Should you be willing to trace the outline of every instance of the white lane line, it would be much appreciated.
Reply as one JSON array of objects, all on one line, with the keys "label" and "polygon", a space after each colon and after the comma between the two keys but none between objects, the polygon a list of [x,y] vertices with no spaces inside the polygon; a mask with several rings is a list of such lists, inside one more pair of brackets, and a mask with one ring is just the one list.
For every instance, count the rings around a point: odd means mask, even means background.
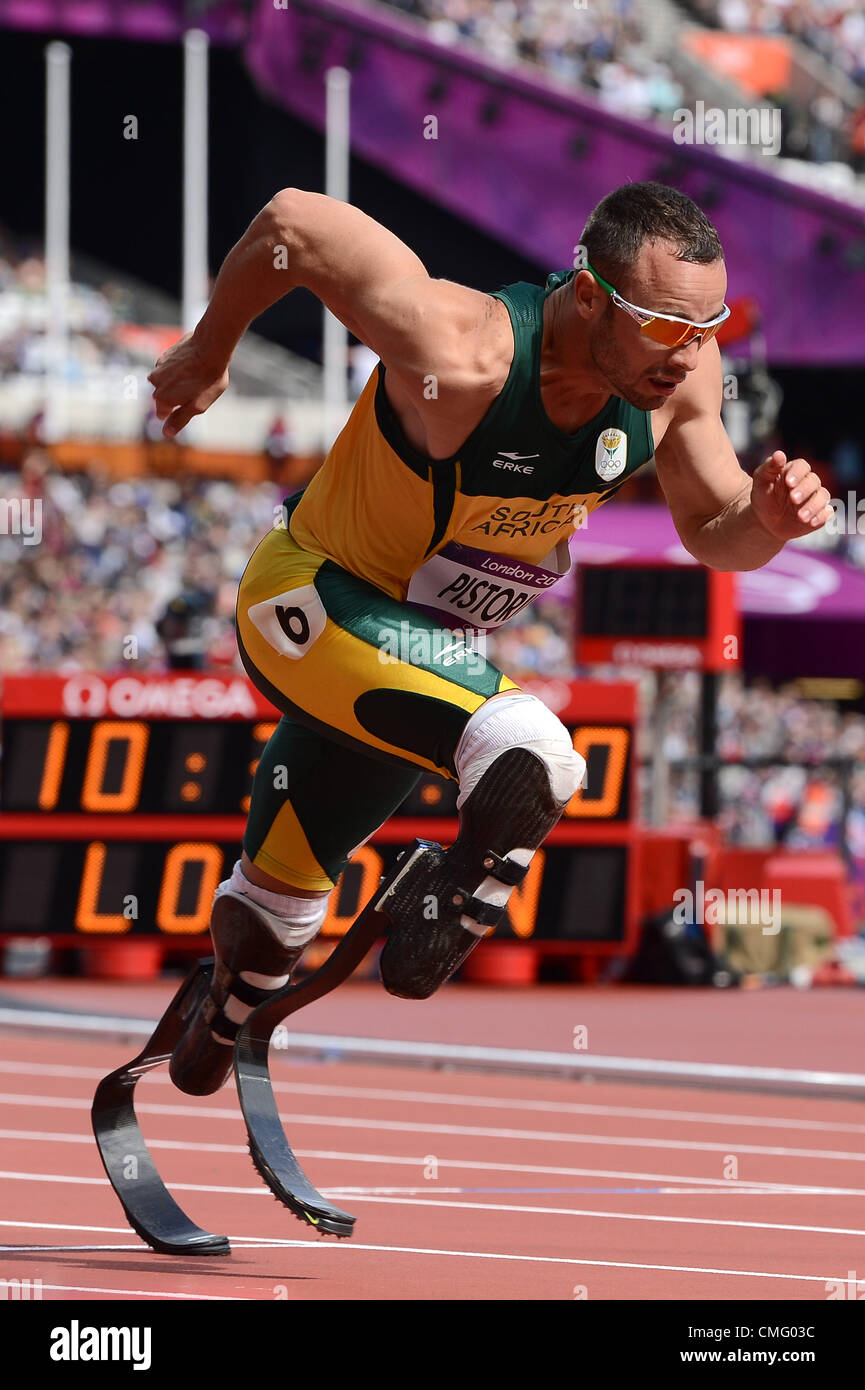
[{"label": "white lane line", "polygon": [[[382,1058],[404,1062],[410,1060],[468,1067],[515,1067],[533,1074],[551,1071],[572,1075],[645,1077],[694,1081],[698,1084],[709,1081],[845,1089],[865,1094],[865,1074],[808,1069],[795,1069],[722,1063],[624,1057],[610,1055],[495,1047],[458,1043],[429,1042],[296,1032],[286,1032],[283,1043],[283,1051],[369,1059]],[[157,1020],[120,1018],[32,1007],[10,1008],[0,1003],[0,1024],[19,1028],[32,1026],[80,1033],[88,1030],[98,1035],[150,1036]]]},{"label": "white lane line", "polygon": [[[355,1244],[354,1241],[324,1242],[293,1240],[274,1242],[265,1239],[260,1244],[264,1249],[272,1245],[278,1248],[306,1248],[318,1250],[363,1250],[464,1258],[530,1262],[601,1268],[629,1269],[652,1271],[806,1281],[823,1283],[836,1282],[841,1276],[837,1273],[829,1276],[705,1267],[673,1266],[657,1264],[529,1255],[509,1253],[446,1250],[431,1248]],[[242,1237],[228,1237],[239,1248],[253,1248],[251,1242],[241,1246]]]},{"label": "white lane line", "polygon": [[[500,1260],[656,1271],[822,1282],[836,1281],[841,1276],[837,1273],[826,1276],[821,1275],[700,1267],[690,1267],[630,1262],[592,1260],[569,1257],[554,1257],[511,1253],[447,1250],[436,1248],[406,1247],[366,1244],[347,1241],[302,1240],[229,1234],[227,1238],[235,1249],[307,1249],[321,1251],[348,1250],[430,1255],[459,1258]],[[16,1225],[29,1229],[99,1231],[110,1233],[125,1233],[125,1228],[97,1227],[28,1222],[24,1223],[0,1222],[0,1225]]]},{"label": "white lane line", "polygon": [[[665,1215],[598,1211],[600,1210],[479,1202],[443,1201],[436,1198],[416,1198],[364,1195],[353,1193],[347,1195],[353,1203],[377,1203],[401,1206],[418,1206],[489,1211],[501,1213],[536,1214],[614,1220],[738,1228],[807,1233],[835,1234],[860,1237],[865,1236],[865,1229],[845,1228]],[[325,1189],[327,1196],[343,1195],[341,1190]]]},{"label": "white lane line", "polygon": [[[788,1117],[605,1105],[592,1105],[575,1102],[482,1096],[466,1093],[300,1083],[273,1079],[273,1090],[278,1093],[418,1104],[448,1105],[544,1113],[645,1119],[698,1124],[736,1124],[745,1127],[795,1129],[818,1132],[865,1134],[865,1124],[800,1119]],[[104,1068],[65,1066],[29,1062],[13,1063],[0,1061],[0,1073],[100,1080],[105,1073]],[[155,1072],[148,1076],[148,1084],[172,1085],[168,1074]]]},{"label": "white lane line", "polygon": [[[537,1176],[583,1177],[593,1179],[630,1180],[701,1187],[718,1191],[764,1192],[768,1194],[865,1197],[865,1190],[828,1184],[781,1183],[750,1179],[719,1180],[715,1177],[584,1167],[497,1162],[455,1157],[445,1158],[436,1156],[439,1168],[448,1170],[530,1174]],[[400,1166],[422,1171],[427,1160],[425,1156],[411,1156],[325,1149],[294,1148],[297,1159]],[[194,1141],[148,1139],[148,1147],[193,1152],[198,1148],[205,1152],[226,1152],[248,1155],[248,1148],[244,1145],[198,1144]],[[4,1131],[8,1134],[91,1146],[94,1142],[91,1134],[72,1136],[35,1131]]]},{"label": "white lane line", "polygon": [[[215,1153],[247,1156],[249,1152],[248,1145],[182,1140],[147,1138],[148,1148],[195,1153]],[[13,1140],[31,1143],[65,1143],[93,1148],[95,1142],[92,1133],[76,1134],[61,1132],[7,1129],[0,1129],[0,1139]],[[688,1178],[680,1181],[701,1182],[716,1186],[719,1191],[728,1191],[735,1187],[737,1182],[742,1182],[749,1191],[771,1192],[772,1188],[757,1180],[747,1181],[743,1180]],[[372,1161],[392,1162],[415,1167],[422,1167],[426,1161],[424,1157],[370,1156]],[[784,1191],[790,1190],[816,1192],[817,1188],[782,1185]],[[367,1156],[340,1153],[337,1157],[363,1161]],[[295,1150],[296,1156],[310,1156],[314,1151]],[[826,1191],[837,1191],[833,1188]]]},{"label": "white lane line", "polygon": [[104,1234],[129,1234],[129,1228],[125,1226],[121,1228],[114,1227],[85,1225],[74,1223],[55,1223],[11,1220],[5,1219],[0,1221],[0,1227],[8,1227],[18,1229],[30,1229],[59,1231],[61,1230]]},{"label": "white lane line", "polygon": [[[719,1179],[690,1175],[599,1168],[526,1164],[438,1157],[439,1169],[531,1174],[536,1175],[647,1181],[662,1183],[680,1183],[711,1188],[718,1188]],[[835,1186],[746,1181],[742,1179],[729,1179],[729,1186],[734,1187],[738,1184],[746,1188],[759,1187],[768,1193],[795,1194],[824,1194],[865,1197],[865,1189]],[[298,1148],[293,1151],[298,1158],[378,1163],[383,1162],[422,1169],[426,1159],[421,1157],[388,1156],[328,1150],[307,1150]]]},{"label": "white lane line", "polygon": [[19,1255],[23,1249],[30,1254],[46,1255],[56,1253],[62,1255],[78,1254],[85,1255],[103,1254],[109,1250],[140,1250],[140,1241],[135,1241],[135,1244],[121,1245],[0,1245],[0,1254],[9,1255]]},{"label": "white lane line", "polygon": [[[840,1277],[837,1273],[830,1276],[701,1267],[690,1267],[519,1254],[513,1253],[446,1250],[436,1248],[406,1247],[366,1244],[344,1241],[285,1239],[244,1235],[228,1235],[234,1249],[305,1249],[321,1251],[350,1250],[405,1254],[431,1255],[458,1258],[499,1260],[669,1272],[808,1281],[827,1283]],[[0,1222],[0,1225],[17,1225],[29,1229],[102,1231],[124,1233],[118,1228],[61,1225],[54,1223],[22,1223]],[[144,1295],[193,1298],[198,1296],[177,1294]],[[80,1289],[89,1292],[121,1292],[116,1290]]]},{"label": "white lane line", "polygon": [[[70,1134],[59,1132],[0,1129],[0,1139],[48,1143],[61,1143],[80,1144],[93,1148],[96,1144],[92,1134]],[[194,1141],[162,1140],[147,1138],[147,1147],[152,1148],[206,1153],[249,1154],[248,1145]]]},{"label": "white lane line", "polygon": [[[736,1191],[741,1195],[765,1194],[776,1195],[770,1187],[755,1181],[720,1179],[681,1179],[680,1182],[706,1182],[706,1187],[667,1188],[662,1190],[680,1195],[699,1195],[706,1192],[727,1194]],[[148,1148],[191,1153],[219,1153],[248,1156],[248,1145],[210,1143],[186,1140],[168,1140],[148,1139]],[[0,1129],[0,1139],[24,1141],[31,1143],[65,1143],[93,1148],[94,1142],[92,1134],[74,1134],[58,1132]],[[368,1156],[345,1153],[338,1156],[347,1161],[373,1161],[385,1164],[393,1162],[417,1168],[423,1166],[425,1159],[384,1155]],[[344,1186],[327,1188],[329,1192],[425,1192],[430,1190],[430,1182],[421,1188],[409,1187],[402,1189],[391,1186],[377,1188]],[[820,1192],[836,1194],[844,1190],[835,1188],[795,1187],[783,1185],[781,1195],[786,1195],[789,1191],[813,1194]],[[436,1185],[435,1191],[463,1192],[463,1188],[443,1189]],[[301,1157],[309,1157],[307,1151],[297,1150],[296,1154]]]},{"label": "white lane line", "polygon": [[720,1196],[744,1196],[839,1195],[839,1189],[795,1189],[776,1191],[745,1183],[740,1186],[726,1180],[720,1180],[717,1185],[708,1187],[668,1186],[635,1189],[597,1188],[583,1188],[491,1187],[469,1186],[449,1187],[430,1182],[422,1186],[327,1186],[325,1190],[329,1196],[342,1200],[359,1199],[366,1195],[387,1195],[428,1196],[431,1190],[437,1195],[510,1194],[526,1196],[536,1194],[584,1195],[589,1192],[600,1197],[609,1196],[639,1195],[649,1197],[670,1195],[681,1196],[702,1196],[713,1198]]},{"label": "white lane line", "polygon": [[110,1186],[106,1177],[92,1177],[57,1174],[39,1174],[30,1172],[8,1171],[0,1170],[0,1178],[6,1181],[25,1181],[80,1185],[87,1185]]},{"label": "white lane line", "polygon": [[164,1298],[174,1300],[209,1301],[251,1301],[239,1296],[180,1293],[176,1291],[159,1291],[91,1286],[77,1286],[48,1284],[44,1283],[40,1286],[43,1290],[122,1295],[141,1298]]},{"label": "white lane line", "polygon": [[[427,1135],[451,1135],[511,1140],[523,1142],[563,1143],[617,1147],[702,1152],[714,1152],[797,1158],[865,1163],[865,1152],[855,1152],[742,1144],[731,1138],[726,1142],[692,1141],[641,1136],[615,1136],[463,1125],[451,1125],[316,1114],[281,1113],[280,1117],[285,1124],[293,1126],[305,1125]],[[194,1107],[143,1102],[135,1106],[138,1114],[181,1116],[198,1119],[240,1119],[239,1110],[220,1107]],[[0,1093],[0,1104],[19,1105],[90,1111],[91,1099],[10,1093]]]},{"label": "white lane line", "polygon": [[[323,1187],[322,1195],[343,1199],[346,1195],[351,1202],[410,1207],[441,1207],[450,1209],[538,1215],[572,1216],[608,1220],[626,1220],[673,1224],[694,1225],[861,1236],[865,1236],[865,1229],[845,1228],[656,1214],[610,1212],[593,1209],[445,1200],[435,1196],[424,1198],[389,1195],[365,1195],[355,1192],[344,1194],[343,1189]],[[173,1182],[169,1184],[171,1191],[251,1196],[271,1196],[263,1185],[256,1188]],[[58,1181],[79,1185],[93,1185],[108,1186],[107,1179],[0,1172],[0,1176],[8,1181]]]},{"label": "white lane line", "polygon": [[[84,1185],[111,1188],[107,1177],[94,1177],[57,1174],[39,1174],[30,1172],[0,1171],[0,1178],[5,1181],[42,1182],[70,1185]],[[272,1197],[269,1189],[262,1184],[257,1187],[244,1187],[224,1185],[191,1184],[171,1182],[170,1186],[173,1191],[185,1191],[226,1195],[265,1196]]]}]

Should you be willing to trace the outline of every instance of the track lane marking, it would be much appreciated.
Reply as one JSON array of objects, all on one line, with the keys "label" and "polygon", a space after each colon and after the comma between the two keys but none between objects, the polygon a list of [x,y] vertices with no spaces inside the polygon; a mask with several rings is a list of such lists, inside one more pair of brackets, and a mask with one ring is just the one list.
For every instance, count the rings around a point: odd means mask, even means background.
[{"label": "track lane marking", "polygon": [[[644,1271],[675,1272],[773,1279],[796,1280],[825,1283],[839,1279],[839,1274],[821,1275],[679,1266],[517,1254],[513,1253],[443,1250],[438,1248],[406,1247],[366,1244],[349,1241],[330,1242],[325,1240],[311,1241],[229,1234],[228,1239],[236,1249],[306,1249],[329,1252],[350,1250],[428,1255],[457,1258],[498,1260],[571,1265],[590,1267],[632,1269]],[[98,1228],[55,1225],[51,1223],[20,1223],[27,1228],[115,1231],[115,1228]],[[198,1296],[173,1294],[156,1296],[193,1298]],[[144,1252],[149,1248],[142,1243],[141,1248]]]},{"label": "track lane marking", "polygon": [[49,1284],[43,1282],[40,1287],[44,1290],[88,1293],[121,1294],[139,1298],[155,1298],[180,1299],[194,1301],[251,1301],[240,1296],[222,1295],[192,1294],[173,1291],[160,1291],[88,1286],[77,1286]]},{"label": "track lane marking", "polygon": [[[537,1176],[575,1177],[685,1185],[727,1191],[740,1189],[780,1195],[817,1195],[865,1197],[865,1189],[839,1186],[737,1179],[725,1180],[692,1175],[660,1173],[640,1171],[499,1162],[457,1157],[446,1158],[438,1157],[439,1168],[452,1170],[531,1174]],[[412,1156],[294,1148],[297,1159],[389,1165],[422,1169],[425,1161],[423,1156]],[[148,1139],[148,1147],[168,1149],[195,1150],[195,1141],[183,1141]],[[90,1134],[73,1136],[72,1142],[90,1146],[95,1142]],[[249,1155],[246,1145],[228,1146],[238,1154]],[[60,1135],[59,1139],[65,1141],[68,1136]]]},{"label": "track lane marking", "polygon": [[[591,1105],[575,1102],[480,1096],[472,1094],[313,1084],[273,1080],[273,1090],[278,1093],[364,1099],[411,1103],[424,1103],[549,1113],[663,1120],[686,1123],[737,1124],[747,1127],[797,1129],[818,1132],[833,1132],[865,1135],[865,1124],[724,1113],[606,1105]],[[104,1068],[65,1066],[56,1067],[46,1063],[12,1063],[0,1061],[0,1073],[100,1080],[105,1074]],[[155,1072],[148,1078],[149,1084],[172,1085],[167,1073]]]},{"label": "track lane marking", "polygon": [[[429,1207],[514,1214],[571,1216],[604,1220],[625,1220],[672,1224],[693,1225],[841,1235],[864,1237],[865,1229],[832,1227],[660,1214],[609,1212],[593,1209],[481,1202],[454,1201],[432,1196],[426,1198],[389,1195],[365,1195],[354,1192],[349,1195],[351,1202],[408,1207]],[[166,1186],[174,1192],[210,1193],[261,1197],[272,1195],[264,1185],[252,1187],[170,1182]],[[63,1182],[68,1184],[109,1186],[107,1178],[94,1178],[65,1175],[44,1175],[8,1172],[0,1174],[6,1181],[40,1181]],[[342,1196],[343,1189],[325,1186],[321,1189],[324,1196]]]},{"label": "track lane marking", "polygon": [[[741,1144],[734,1139],[720,1142],[654,1138],[650,1136],[616,1136],[576,1134],[559,1131],[527,1130],[481,1126],[439,1124],[314,1114],[280,1113],[280,1120],[291,1126],[306,1125],[398,1133],[504,1139],[524,1142],[563,1143],[666,1150],[727,1153],[734,1147],[737,1154],[865,1163],[865,1152],[842,1151]],[[137,1113],[164,1116],[173,1115],[198,1119],[241,1119],[239,1110],[217,1107],[199,1107],[142,1102],[136,1106]],[[2,1092],[0,1096],[0,1104],[81,1110],[91,1108],[91,1099]]]}]

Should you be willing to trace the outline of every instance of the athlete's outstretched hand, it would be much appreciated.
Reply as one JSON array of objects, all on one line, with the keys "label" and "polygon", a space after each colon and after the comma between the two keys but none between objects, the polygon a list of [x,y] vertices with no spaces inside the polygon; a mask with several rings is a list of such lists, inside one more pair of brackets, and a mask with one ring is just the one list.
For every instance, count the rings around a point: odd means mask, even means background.
[{"label": "athlete's outstretched hand", "polygon": [[829,506],[830,494],[804,459],[799,458],[788,462],[786,455],[778,449],[757,468],[753,476],[751,503],[754,513],[763,527],[780,540],[784,541],[808,534],[825,524],[833,513],[833,509]]},{"label": "athlete's outstretched hand", "polygon": [[154,387],[154,404],[158,418],[164,421],[163,436],[173,438],[195,416],[204,413],[226,389],[229,379],[227,363],[214,360],[194,334],[187,334],[160,356],[148,379]]}]

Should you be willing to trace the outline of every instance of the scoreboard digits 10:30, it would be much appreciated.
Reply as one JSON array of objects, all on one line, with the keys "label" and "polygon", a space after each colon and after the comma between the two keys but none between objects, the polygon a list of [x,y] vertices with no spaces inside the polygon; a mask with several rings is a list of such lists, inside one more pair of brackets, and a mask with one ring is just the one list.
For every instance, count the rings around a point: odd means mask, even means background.
[{"label": "scoreboard digits 10:30", "polygon": [[[2,691],[2,781],[0,785],[0,934],[35,932],[56,937],[150,931],[188,940],[206,932],[214,890],[238,856],[257,761],[280,717],[243,676],[168,675],[148,677],[40,674],[6,677]],[[632,800],[635,691],[630,685],[588,682],[551,682],[535,688],[572,730],[574,745],[587,761],[587,776],[517,893],[499,935],[623,947],[633,934],[635,847]],[[435,776],[423,776],[396,816],[355,857],[332,898],[325,934],[345,931],[397,851],[417,836],[451,844],[457,833],[456,784]]]}]

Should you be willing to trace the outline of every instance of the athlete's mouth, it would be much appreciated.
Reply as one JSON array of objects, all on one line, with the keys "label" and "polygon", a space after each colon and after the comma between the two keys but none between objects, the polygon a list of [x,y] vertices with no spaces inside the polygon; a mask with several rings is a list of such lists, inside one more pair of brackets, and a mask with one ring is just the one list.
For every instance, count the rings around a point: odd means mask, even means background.
[{"label": "athlete's mouth", "polygon": [[661,377],[649,377],[651,383],[661,394],[671,395],[677,386],[681,384],[683,379],[669,379]]}]

